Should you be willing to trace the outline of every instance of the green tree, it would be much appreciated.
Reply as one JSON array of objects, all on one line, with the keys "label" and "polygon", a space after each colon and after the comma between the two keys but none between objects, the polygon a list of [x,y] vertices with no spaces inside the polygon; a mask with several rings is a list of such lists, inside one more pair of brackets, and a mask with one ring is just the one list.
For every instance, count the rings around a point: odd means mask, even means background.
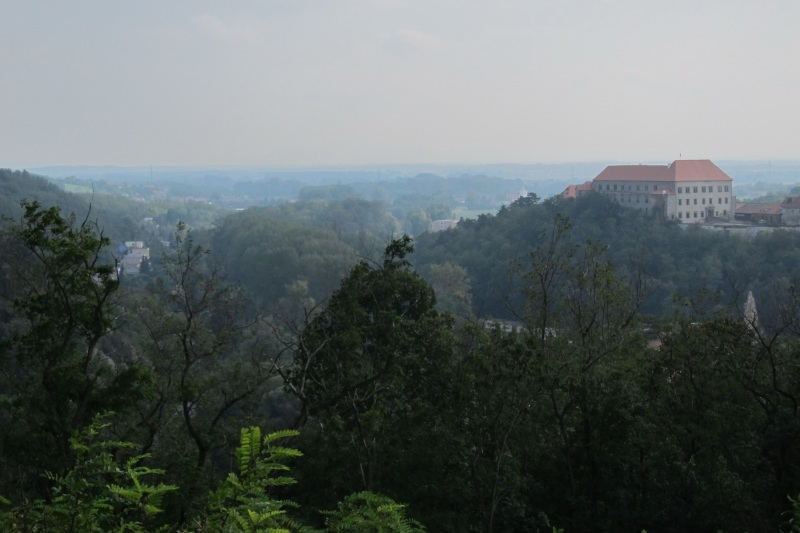
[{"label": "green tree", "polygon": [[308,323],[291,346],[294,356],[293,367],[285,374],[287,390],[298,398],[300,409],[297,425],[305,427],[301,449],[315,449],[315,459],[304,465],[300,481],[310,483],[309,478],[334,481],[327,492],[318,491],[317,505],[327,506],[354,490],[388,490],[389,495],[401,497],[405,501],[417,500],[406,492],[419,489],[406,484],[413,468],[424,467],[428,438],[436,432],[431,426],[439,415],[431,399],[447,386],[447,369],[452,359],[452,319],[436,312],[434,292],[411,268],[406,257],[413,249],[410,238],[406,236],[387,245],[382,263],[360,262],[343,281],[324,309]]},{"label": "green tree", "polygon": [[150,297],[138,303],[138,313],[147,337],[144,352],[156,376],[153,401],[138,404],[139,426],[144,433],[138,437],[183,488],[181,513],[191,512],[205,497],[212,474],[211,457],[233,437],[245,420],[258,410],[261,393],[265,390],[268,380],[275,375],[272,346],[256,315],[249,308],[240,288],[225,282],[220,271],[210,260],[208,248],[195,243],[190,231],[179,224],[172,253],[165,255],[160,273]]},{"label": "green tree", "polygon": [[103,260],[109,241],[88,214],[79,224],[73,216],[65,218],[57,207],[43,208],[36,202],[23,202],[24,213],[20,222],[8,225],[4,233],[3,271],[12,281],[10,298],[15,319],[0,347],[0,392],[2,399],[0,415],[3,419],[2,452],[5,463],[3,470],[17,484],[42,485],[31,473],[31,468],[59,473],[69,464],[72,453],[70,444],[73,433],[86,426],[99,413],[110,410],[122,413],[143,396],[149,374],[140,363],[115,361],[104,351],[103,341],[115,329],[116,297],[119,286],[114,264]]},{"label": "green tree", "polygon": [[429,266],[425,277],[435,292],[439,309],[450,313],[455,316],[466,319],[472,316],[471,304],[472,300],[470,280],[466,268],[448,262],[440,264],[433,264]]},{"label": "green tree", "polygon": [[[652,439],[643,451],[641,504],[644,510],[640,524],[656,530],[682,531],[690,528],[731,530],[741,528],[748,530],[767,530],[770,523],[757,508],[769,479],[762,451],[766,446],[759,436],[763,422],[756,398],[742,385],[756,373],[763,372],[754,367],[758,347],[746,323],[718,313],[709,320],[695,321],[688,317],[677,317],[674,327],[663,335],[663,344],[654,355],[654,364],[651,368]],[[761,396],[761,402],[770,396]]]}]

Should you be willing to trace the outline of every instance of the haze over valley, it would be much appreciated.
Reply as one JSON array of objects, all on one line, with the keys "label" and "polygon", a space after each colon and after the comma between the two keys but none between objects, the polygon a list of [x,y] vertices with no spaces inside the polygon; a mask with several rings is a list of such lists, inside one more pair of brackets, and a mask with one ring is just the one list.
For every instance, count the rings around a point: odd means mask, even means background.
[{"label": "haze over valley", "polygon": [[401,531],[405,532],[794,531],[800,520],[800,138],[798,2],[582,0],[562,2],[502,0],[352,0],[137,2],[0,2],[0,274],[0,530],[14,532]]}]

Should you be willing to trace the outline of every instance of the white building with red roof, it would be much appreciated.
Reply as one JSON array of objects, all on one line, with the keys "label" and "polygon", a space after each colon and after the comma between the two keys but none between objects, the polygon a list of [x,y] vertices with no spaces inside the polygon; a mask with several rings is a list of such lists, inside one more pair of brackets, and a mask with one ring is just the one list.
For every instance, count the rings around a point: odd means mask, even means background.
[{"label": "white building with red roof", "polygon": [[732,179],[709,160],[678,160],[669,165],[610,165],[592,180],[592,190],[607,195],[622,205],[643,210],[663,217],[668,220],[676,220],[686,223],[704,222],[713,218],[727,220],[733,220],[735,204],[732,188]]},{"label": "white building with red roof", "polygon": [[560,194],[564,198],[576,198],[591,191],[592,189],[592,181],[587,181],[582,184],[570,185]]}]

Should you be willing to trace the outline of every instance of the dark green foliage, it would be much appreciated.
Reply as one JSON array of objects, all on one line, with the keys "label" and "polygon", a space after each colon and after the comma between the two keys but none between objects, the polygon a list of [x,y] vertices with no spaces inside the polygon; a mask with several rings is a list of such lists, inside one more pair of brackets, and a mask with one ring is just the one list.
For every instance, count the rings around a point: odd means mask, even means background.
[{"label": "dark green foliage", "polygon": [[268,208],[250,210],[223,219],[210,242],[232,282],[239,283],[248,290],[264,313],[287,314],[289,303],[281,305],[281,299],[292,296],[291,287],[297,283],[304,283],[307,290],[306,296],[313,302],[321,301],[333,291],[355,261],[355,255],[352,248],[336,239],[336,234],[329,230],[310,227],[293,222],[272,219]]},{"label": "dark green foliage", "polygon": [[[54,484],[49,499],[23,500],[7,510],[1,508],[12,503],[0,496],[0,528],[11,533],[41,531],[57,533],[112,532],[144,533],[153,531],[271,533],[316,532],[292,517],[298,506],[290,501],[279,499],[271,491],[295,483],[288,473],[288,461],[302,455],[298,450],[279,444],[287,438],[297,436],[297,431],[287,430],[270,433],[263,437],[258,427],[241,429],[240,444],[236,451],[238,473],[230,472],[209,495],[207,504],[189,526],[158,522],[163,497],[179,488],[162,483],[150,484],[151,476],[161,476],[165,471],[140,465],[147,455],[136,456],[121,460],[114,456],[136,446],[132,443],[108,440],[104,434],[109,425],[98,418],[86,429],[72,438],[75,465],[63,475],[45,474]],[[426,531],[419,524],[405,517],[404,506],[382,495],[363,492],[348,497],[333,511],[325,512],[328,531],[379,531],[420,533]]]},{"label": "dark green foliage", "polygon": [[388,244],[381,264],[373,264],[363,261],[356,266],[331,298],[326,308],[306,326],[293,346],[294,365],[287,375],[287,389],[300,400],[299,424],[305,427],[300,449],[316,451],[300,472],[303,481],[321,476],[332,481],[325,490],[310,494],[315,505],[327,506],[354,489],[386,491],[405,500],[407,492],[422,489],[401,482],[422,465],[434,422],[440,415],[435,399],[446,384],[452,353],[451,319],[436,312],[434,292],[409,267],[406,256],[412,250],[410,238],[404,237]]},{"label": "dark green foliage", "polygon": [[160,483],[150,485],[151,476],[162,476],[164,471],[147,467],[140,464],[147,456],[135,456],[122,461],[115,458],[120,452],[135,447],[132,443],[109,440],[103,433],[110,425],[99,416],[86,428],[71,438],[71,445],[74,456],[74,465],[64,474],[44,473],[45,477],[53,483],[48,499],[24,500],[9,511],[0,512],[0,527],[7,532],[46,531],[56,533],[78,533],[100,531],[131,532],[160,531],[168,528],[157,528],[155,518],[161,511],[161,501],[167,493],[175,491],[177,487]]},{"label": "dark green foliage", "polygon": [[26,484],[27,469],[34,465],[59,474],[71,456],[70,439],[74,432],[88,425],[94,416],[108,410],[118,410],[122,415],[130,402],[142,398],[150,373],[136,362],[122,364],[111,359],[104,351],[103,341],[113,330],[118,282],[114,265],[103,261],[103,249],[109,244],[94,222],[86,218],[78,225],[73,217],[64,218],[57,207],[45,209],[35,202],[23,202],[24,213],[21,222],[7,226],[5,233],[3,271],[13,283],[8,285],[15,321],[9,325],[8,333],[1,346],[2,368],[0,387],[2,414],[7,429],[3,433],[3,456],[6,461],[5,474],[16,476],[15,483]]},{"label": "dark green foliage", "polygon": [[294,479],[285,474],[290,468],[284,463],[289,459],[301,456],[300,452],[295,449],[277,445],[279,440],[298,435],[296,431],[287,430],[268,434],[262,438],[259,427],[241,429],[240,445],[236,451],[238,475],[232,471],[209,497],[208,508],[199,521],[198,531],[240,531],[244,532],[269,531],[277,532],[301,529],[297,523],[287,515],[287,510],[297,506],[290,502],[278,499],[270,495],[270,489],[295,483]]},{"label": "dark green foliage", "polygon": [[170,501],[183,515],[193,513],[204,502],[210,482],[215,478],[214,457],[237,433],[250,417],[256,416],[260,403],[260,395],[266,391],[268,380],[275,376],[273,348],[266,338],[267,331],[253,312],[239,287],[227,283],[205,247],[196,243],[191,232],[179,224],[172,250],[164,258],[151,294],[135,303],[146,338],[140,342],[143,355],[154,372],[153,397],[137,405],[137,437],[167,469],[175,482],[185,489],[180,495],[181,501]]},{"label": "dark green foliage", "polygon": [[[782,232],[746,239],[658,222],[591,195],[578,201],[523,199],[453,230],[420,237],[416,256],[409,237],[389,241],[381,257],[370,252],[377,227],[392,231],[398,222],[377,203],[360,200],[303,203],[235,214],[208,235],[215,257],[196,234],[181,226],[175,248],[151,262],[151,274],[130,285],[123,301],[95,221],[77,222],[35,205],[4,232],[2,328],[0,490],[5,530],[57,522],[81,530],[235,531],[297,529],[416,531],[421,523],[433,531],[579,531],[771,531],[795,528],[791,496],[800,493],[800,303],[793,272],[800,248],[797,234]],[[294,431],[263,435],[254,426],[284,428],[269,411],[303,428],[296,445],[304,454],[290,478],[286,465],[300,453],[277,440]],[[72,437],[109,407],[118,412],[84,449]],[[749,288],[757,294],[758,321],[741,310]],[[459,321],[437,312],[437,293],[446,309],[459,311]],[[275,311],[287,320],[262,320],[256,309]],[[242,289],[224,281],[223,269],[245,282]],[[470,312],[509,321],[471,321]],[[355,265],[354,245],[363,245],[365,258]],[[411,268],[412,257],[432,286]],[[291,319],[305,320],[303,328],[291,329]]]},{"label": "dark green foliage", "polygon": [[637,210],[625,208],[601,195],[587,195],[573,201],[555,197],[536,204],[521,200],[501,209],[496,216],[483,215],[474,220],[462,220],[457,230],[419,235],[416,241],[415,265],[424,274],[430,265],[448,262],[463,267],[469,273],[474,314],[480,317],[513,318],[508,306],[516,309],[521,305],[520,290],[523,286],[509,275],[509,266],[544,243],[555,215],[570,220],[572,241],[577,243],[591,241],[605,245],[608,259],[621,274],[631,274],[641,270],[647,283],[647,291],[641,310],[648,314],[668,315],[677,310],[674,296],[692,297],[702,290],[719,295],[718,308],[730,307],[748,290],[753,290],[759,300],[760,311],[766,311],[771,302],[766,296],[777,284],[785,286],[793,277],[800,247],[800,232],[779,230],[754,236],[745,232],[712,231],[652,218]]},{"label": "dark green foliage", "polygon": [[419,533],[425,531],[419,523],[405,517],[404,505],[396,503],[388,497],[365,491],[347,496],[338,506],[336,510],[324,512],[326,519],[327,531],[334,532],[369,533]]}]

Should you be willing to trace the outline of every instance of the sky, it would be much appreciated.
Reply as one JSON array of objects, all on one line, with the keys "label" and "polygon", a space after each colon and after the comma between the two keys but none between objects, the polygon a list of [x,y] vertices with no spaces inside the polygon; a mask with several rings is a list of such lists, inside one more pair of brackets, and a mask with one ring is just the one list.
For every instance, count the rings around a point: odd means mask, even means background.
[{"label": "sky", "polygon": [[669,162],[675,159],[778,160],[800,157],[800,0],[117,0],[0,0],[0,167],[20,168],[53,165],[187,166],[250,165],[295,167],[404,164],[483,164],[589,161]]}]

